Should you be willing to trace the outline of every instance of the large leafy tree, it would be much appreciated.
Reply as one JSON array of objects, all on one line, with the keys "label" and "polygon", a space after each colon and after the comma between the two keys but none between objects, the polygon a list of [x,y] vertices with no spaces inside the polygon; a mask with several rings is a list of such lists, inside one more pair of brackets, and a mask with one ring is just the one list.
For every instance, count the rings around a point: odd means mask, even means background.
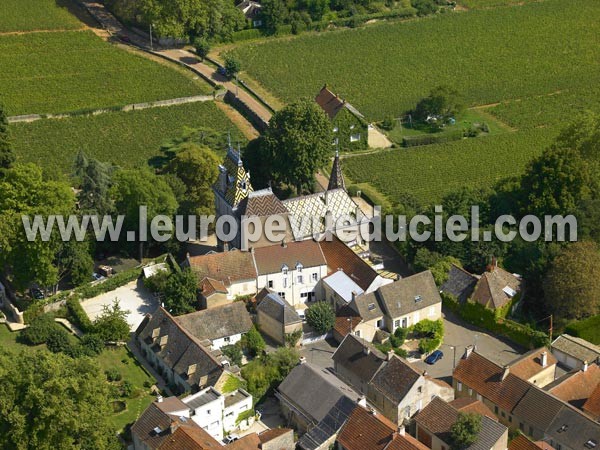
[{"label": "large leafy tree", "polygon": [[2,170],[10,168],[16,159],[11,147],[10,140],[8,125],[8,121],[2,105],[0,105],[0,175]]},{"label": "large leafy tree", "polygon": [[76,157],[74,167],[74,174],[78,180],[81,190],[79,197],[79,203],[81,211],[88,214],[97,214],[101,216],[111,213],[112,205],[109,192],[112,182],[111,178],[115,168],[109,164],[87,157],[83,151],[80,151]]},{"label": "large leafy tree", "polygon": [[216,181],[218,174],[219,159],[215,153],[208,147],[190,142],[186,142],[179,145],[176,150],[176,154],[169,164],[167,170],[177,176],[184,184],[186,189],[185,196],[186,199],[180,206],[184,213],[202,215],[208,215],[212,213],[214,209],[214,195],[212,189],[212,185]]},{"label": "large leafy tree", "polygon": [[196,275],[189,269],[175,272],[167,279],[164,288],[164,303],[165,307],[171,314],[176,316],[196,311],[198,287],[198,280]]},{"label": "large leafy tree", "polygon": [[419,101],[415,108],[414,115],[416,120],[423,121],[429,116],[438,116],[445,120],[456,116],[461,113],[464,107],[458,93],[454,88],[447,86],[438,86],[432,90],[428,96]]},{"label": "large leafy tree", "polygon": [[323,302],[318,302],[312,305],[307,309],[306,314],[307,323],[319,333],[326,333],[332,329],[335,323],[335,313],[332,307],[329,303],[322,301]]},{"label": "large leafy tree", "polygon": [[289,12],[285,3],[283,0],[262,0],[261,15],[265,31],[272,34],[276,34],[280,28],[286,21],[289,15]]},{"label": "large leafy tree", "polygon": [[125,341],[129,339],[130,329],[127,319],[128,311],[121,308],[119,300],[115,299],[111,306],[105,305],[104,304],[102,313],[94,322],[94,333],[101,337],[105,341]]},{"label": "large leafy tree", "polygon": [[482,416],[475,413],[461,413],[458,414],[457,421],[452,426],[450,430],[450,438],[452,442],[452,448],[458,450],[463,450],[467,448],[476,441],[481,430],[481,426]]},{"label": "large leafy tree", "polygon": [[60,181],[46,181],[40,168],[32,164],[18,165],[4,172],[4,176],[0,182],[0,221],[3,231],[0,241],[0,262],[12,267],[15,281],[19,287],[25,287],[34,280],[43,286],[54,286],[61,276],[57,263],[57,257],[63,245],[56,225],[48,240],[44,242],[39,236],[34,240],[28,241],[22,221],[22,215],[29,216],[31,223],[35,215],[41,215],[45,222],[49,215],[61,215],[66,217],[74,212],[75,198],[68,184]]},{"label": "large leafy tree", "polygon": [[600,286],[597,281],[600,277],[600,266],[599,249],[595,243],[587,241],[583,241],[567,245],[554,260],[547,274],[544,289],[545,296],[548,307],[555,315],[557,319],[580,319],[595,315],[600,313]]},{"label": "large leafy tree", "polygon": [[19,355],[0,351],[0,434],[0,448],[20,450],[116,450],[121,448],[108,419],[111,415],[109,386],[95,362],[88,358],[72,359],[65,355],[39,351],[25,352]]},{"label": "large leafy tree", "polygon": [[332,149],[332,125],[323,111],[314,101],[306,99],[291,103],[274,114],[267,129],[264,142],[268,150],[274,157],[273,166],[278,175],[279,181],[295,187],[299,193],[304,190],[313,191],[316,170],[325,164]]}]

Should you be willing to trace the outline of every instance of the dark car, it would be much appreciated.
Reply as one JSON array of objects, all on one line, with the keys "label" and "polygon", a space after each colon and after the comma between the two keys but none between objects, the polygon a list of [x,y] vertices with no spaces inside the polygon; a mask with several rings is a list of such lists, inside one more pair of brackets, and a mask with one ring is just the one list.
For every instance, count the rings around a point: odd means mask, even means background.
[{"label": "dark car", "polygon": [[224,66],[219,66],[217,70],[218,73],[223,76],[228,76],[227,71]]},{"label": "dark car", "polygon": [[432,365],[443,358],[443,352],[439,350],[436,350],[430,354],[425,360],[425,363]]},{"label": "dark car", "polygon": [[38,288],[32,288],[30,291],[33,298],[37,300],[41,300],[45,298],[44,293]]}]

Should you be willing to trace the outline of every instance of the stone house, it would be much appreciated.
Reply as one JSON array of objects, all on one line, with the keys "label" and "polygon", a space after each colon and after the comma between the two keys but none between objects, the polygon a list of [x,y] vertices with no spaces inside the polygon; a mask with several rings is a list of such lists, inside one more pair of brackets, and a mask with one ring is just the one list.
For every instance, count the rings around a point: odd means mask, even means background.
[{"label": "stone house", "polygon": [[595,362],[600,362],[600,347],[597,346],[583,339],[566,334],[562,334],[555,339],[551,345],[552,353],[560,363],[571,369],[581,369],[586,361],[589,365]]},{"label": "stone house", "polygon": [[256,309],[257,313],[257,324],[261,332],[268,336],[280,345],[286,345],[285,336],[303,329],[303,321],[293,307],[284,299],[274,292],[268,292],[260,301]]}]

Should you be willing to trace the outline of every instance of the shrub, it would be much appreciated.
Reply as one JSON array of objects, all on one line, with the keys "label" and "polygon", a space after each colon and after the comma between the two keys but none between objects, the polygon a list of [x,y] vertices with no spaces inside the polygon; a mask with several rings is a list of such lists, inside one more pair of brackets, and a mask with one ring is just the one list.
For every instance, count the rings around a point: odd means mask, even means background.
[{"label": "shrub", "polygon": [[130,381],[126,380],[124,380],[120,388],[120,396],[123,397],[129,397],[132,395],[134,388],[133,384]]},{"label": "shrub", "polygon": [[86,334],[81,338],[80,343],[83,350],[86,354],[90,356],[94,356],[100,354],[104,350],[105,346],[104,339],[103,341],[102,337],[96,334]]},{"label": "shrub", "polygon": [[291,333],[289,333],[285,335],[285,340],[286,344],[290,347],[296,347],[296,346],[301,338],[303,333],[302,329],[299,329]]},{"label": "shrub", "polygon": [[400,340],[400,344],[397,346],[399,346],[403,345],[406,338],[408,334],[408,328],[404,328],[400,327],[394,331],[394,336]]},{"label": "shrub", "polygon": [[438,348],[441,344],[441,338],[435,337],[433,338],[423,338],[419,340],[419,351],[424,354],[425,354],[429,353]]},{"label": "shrub", "polygon": [[48,350],[54,353],[66,352],[71,346],[71,343],[69,337],[68,332],[56,325],[50,332],[47,338],[46,343]]},{"label": "shrub", "polygon": [[335,323],[335,313],[331,305],[327,302],[321,301],[310,306],[306,312],[306,319],[308,324],[318,333],[324,334],[331,330]]},{"label": "shrub", "polygon": [[233,78],[240,72],[241,68],[241,64],[240,60],[231,53],[227,53],[224,58],[224,66],[226,73],[229,78]]},{"label": "shrub", "polygon": [[91,321],[81,305],[80,300],[75,296],[67,298],[66,305],[68,312],[68,319],[83,332],[86,333],[92,331],[93,325]]},{"label": "shrub", "polygon": [[94,331],[105,341],[124,341],[128,339],[130,332],[130,328],[126,319],[128,311],[122,310],[119,305],[119,301],[115,299],[111,307],[104,305],[102,314],[94,321]]},{"label": "shrub", "polygon": [[403,358],[405,358],[408,356],[408,352],[405,350],[401,348],[394,348],[394,350],[395,354]]},{"label": "shrub", "polygon": [[202,59],[206,58],[208,54],[210,51],[210,44],[207,39],[203,38],[196,38],[193,43],[196,54]]},{"label": "shrub", "polygon": [[23,341],[25,343],[29,345],[39,345],[45,343],[52,332],[59,327],[56,323],[51,315],[47,314],[43,314],[34,318],[26,329],[21,333],[20,337]]},{"label": "shrub", "polygon": [[265,348],[266,344],[262,336],[255,325],[243,336],[243,346],[249,351],[252,356],[256,356],[262,352]]},{"label": "shrub", "polygon": [[118,369],[113,367],[106,370],[105,373],[106,377],[109,382],[116,382],[121,380],[122,376]]},{"label": "shrub", "polygon": [[221,348],[221,352],[230,360],[233,365],[241,366],[242,362],[242,353],[241,349],[239,345],[229,345]]},{"label": "shrub", "polygon": [[599,346],[600,344],[600,315],[596,315],[584,320],[576,321],[567,325],[565,332],[574,336],[579,337]]}]

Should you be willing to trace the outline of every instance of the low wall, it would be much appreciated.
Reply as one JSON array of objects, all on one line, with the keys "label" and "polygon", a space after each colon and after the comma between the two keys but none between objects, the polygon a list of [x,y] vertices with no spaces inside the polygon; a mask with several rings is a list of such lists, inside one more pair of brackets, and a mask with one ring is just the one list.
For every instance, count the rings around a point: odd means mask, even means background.
[{"label": "low wall", "polygon": [[240,112],[243,116],[247,118],[258,131],[263,132],[267,129],[268,123],[262,119],[259,115],[231,91],[227,91],[224,98],[227,103],[231,105]]}]

